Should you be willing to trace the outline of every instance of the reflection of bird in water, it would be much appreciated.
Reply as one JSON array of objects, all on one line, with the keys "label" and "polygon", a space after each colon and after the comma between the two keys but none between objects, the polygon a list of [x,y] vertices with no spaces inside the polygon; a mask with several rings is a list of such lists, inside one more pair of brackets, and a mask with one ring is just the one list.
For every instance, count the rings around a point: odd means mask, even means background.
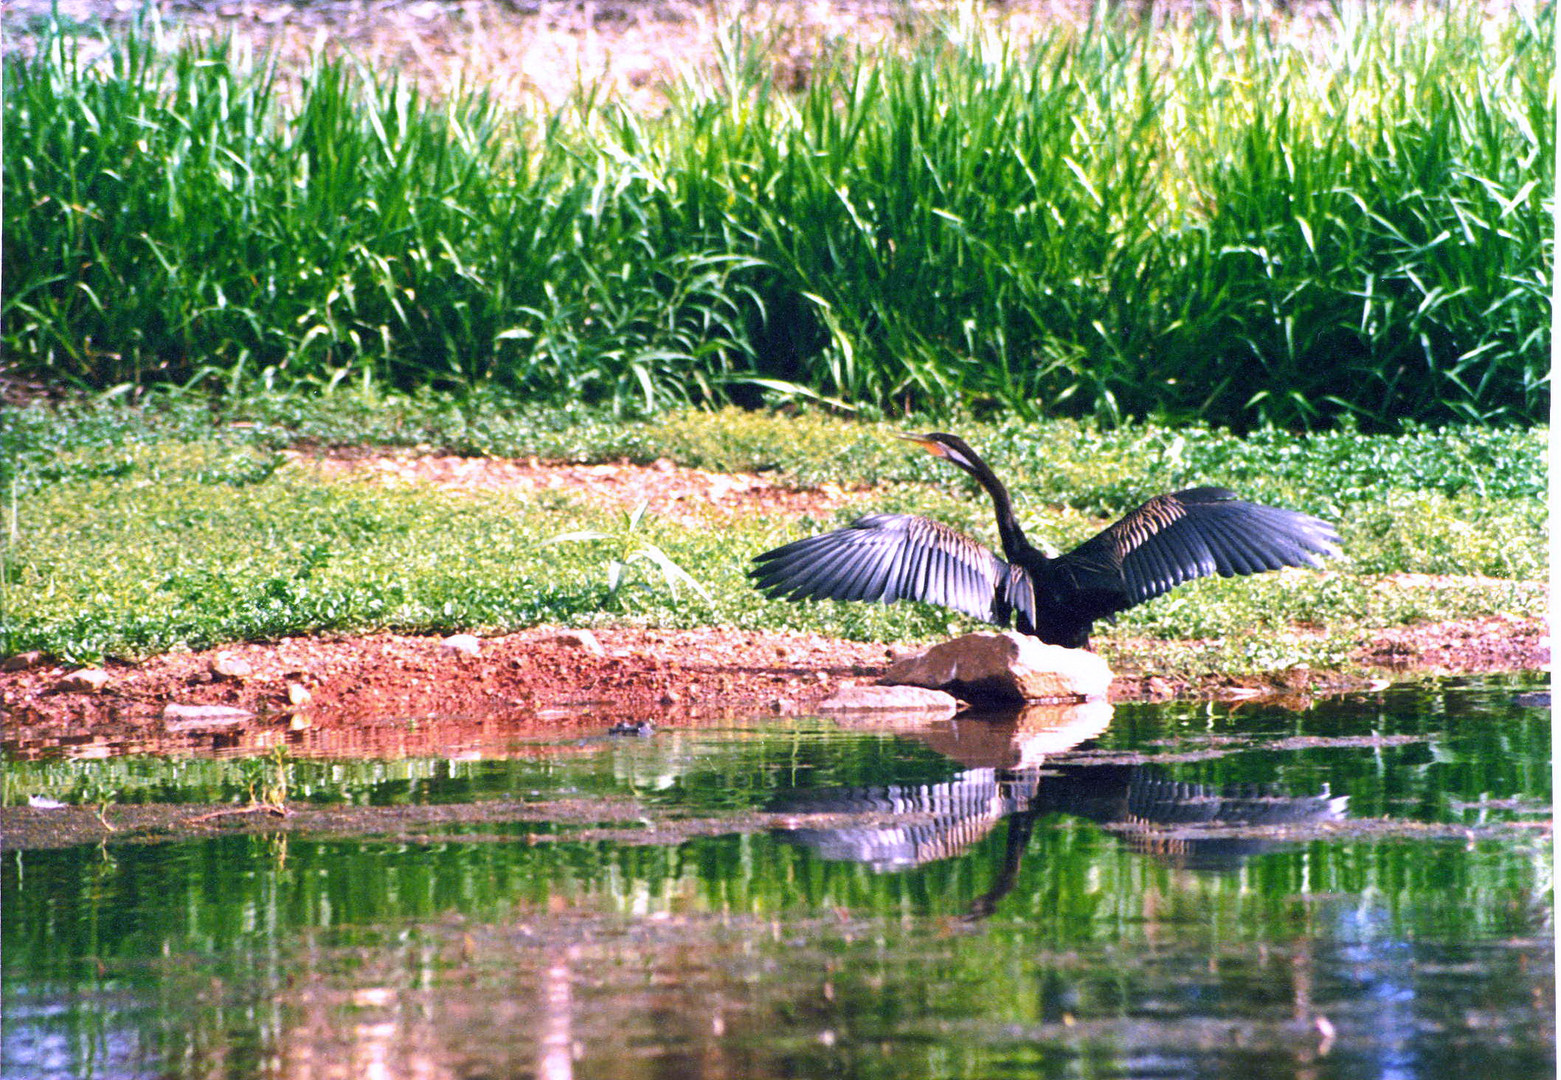
[{"label": "reflection of bird in water", "polygon": [[955,856],[987,834],[1001,818],[1027,807],[1037,791],[1038,772],[1002,773],[992,768],[973,768],[939,783],[794,791],[770,808],[776,812],[840,817],[837,822],[783,830],[778,835],[829,860],[865,863],[878,872],[905,869]]},{"label": "reflection of bird in water", "polygon": [[775,598],[857,600],[886,603],[915,600],[943,606],[997,625],[1015,624],[1018,630],[1052,644],[1085,648],[1093,622],[1134,606],[1198,577],[1244,575],[1291,566],[1320,566],[1320,558],[1338,554],[1338,535],[1329,523],[1297,512],[1244,502],[1225,489],[1202,487],[1156,496],[1071,552],[1052,558],[1030,544],[1019,526],[1006,487],[972,449],[952,434],[903,436],[971,474],[992,498],[1005,561],[977,541],[939,522],[915,515],[879,514],[863,516],[844,529],[809,537],[760,554],[750,572],[760,590]]},{"label": "reflection of bird in water", "polygon": [[1108,825],[1142,825],[1150,828],[1125,834],[1131,846],[1190,870],[1234,870],[1245,857],[1273,848],[1273,838],[1210,835],[1186,837],[1166,834],[1179,826],[1241,827],[1248,828],[1304,824],[1342,819],[1348,807],[1348,796],[1332,796],[1327,784],[1317,796],[1293,796],[1266,785],[1242,784],[1219,787],[1169,780],[1147,766],[1066,766],[1056,770],[1029,809],[1039,813],[1060,811]]},{"label": "reflection of bird in water", "polygon": [[1279,846],[1283,839],[1216,835],[1177,837],[1164,832],[1177,826],[1255,827],[1339,820],[1346,812],[1348,796],[1333,797],[1326,788],[1316,796],[1292,796],[1254,785],[1221,788],[1168,780],[1146,766],[1064,765],[1040,770],[967,769],[948,780],[930,784],[795,790],[771,808],[774,812],[825,816],[825,823],[776,830],[778,838],[808,848],[824,859],[865,863],[878,872],[903,870],[957,855],[1009,818],[1004,857],[991,891],[976,904],[976,914],[987,914],[1014,886],[1021,858],[1038,819],[1061,812],[1108,825],[1158,826],[1127,834],[1131,847],[1189,870],[1234,870],[1245,858]]},{"label": "reflection of bird in water", "polygon": [[[1015,886],[1020,864],[1038,818],[1059,811],[1110,825],[1129,822],[1160,826],[1193,823],[1214,826],[1294,825],[1342,819],[1347,809],[1348,796],[1333,797],[1326,785],[1317,796],[1288,796],[1253,785],[1222,789],[1168,780],[1141,766],[1067,766],[1049,771],[1044,786],[1028,809],[1010,818],[1003,859],[990,890],[972,904],[971,918],[987,917]],[[1225,871],[1237,869],[1244,859],[1282,845],[1282,840],[1220,836],[1170,838],[1149,829],[1131,838],[1131,846],[1188,870]]]}]

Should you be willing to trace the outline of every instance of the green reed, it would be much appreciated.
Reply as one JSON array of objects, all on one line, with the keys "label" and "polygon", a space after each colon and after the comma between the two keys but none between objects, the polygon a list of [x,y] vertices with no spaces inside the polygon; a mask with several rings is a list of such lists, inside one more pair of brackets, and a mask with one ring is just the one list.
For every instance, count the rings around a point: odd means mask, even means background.
[{"label": "green reed", "polygon": [[347,377],[404,388],[495,388],[534,400],[579,400],[642,413],[682,403],[822,397],[867,410],[996,408],[1039,414],[1327,427],[1347,416],[1368,429],[1414,421],[1535,422],[1548,408],[1550,208],[1554,192],[1553,13],[1517,14],[1397,21],[1384,14],[1293,24],[1288,34],[1209,20],[1153,29],[1102,21],[1058,29],[1021,52],[971,19],[954,17],[904,56],[834,53],[795,95],[773,87],[764,42],[729,33],[719,70],[673,88],[666,113],[648,118],[584,92],[573,107],[548,116],[513,114],[468,91],[437,101],[339,62],[319,62],[295,81],[218,43],[166,43],[153,30],[129,34],[89,64],[61,32],[5,67],[4,348],[25,374],[98,387],[169,382],[231,390],[334,384]]}]

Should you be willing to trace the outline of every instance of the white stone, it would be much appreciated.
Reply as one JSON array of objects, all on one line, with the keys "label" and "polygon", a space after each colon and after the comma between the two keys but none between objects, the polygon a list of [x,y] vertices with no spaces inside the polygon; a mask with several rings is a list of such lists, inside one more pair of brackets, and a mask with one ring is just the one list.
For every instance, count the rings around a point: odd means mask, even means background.
[{"label": "white stone", "polygon": [[967,701],[983,703],[1029,701],[1073,701],[1106,696],[1113,675],[1104,659],[1090,651],[1053,646],[1014,631],[972,633],[932,647],[918,656],[894,664],[879,681],[889,686],[917,686],[945,690]]},{"label": "white stone", "polygon": [[212,673],[220,677],[239,679],[247,678],[253,674],[252,665],[245,659],[224,650],[216,654],[211,661],[209,666]]},{"label": "white stone", "polygon": [[474,657],[480,656],[481,650],[481,640],[474,635],[466,633],[458,633],[445,638],[441,642],[441,648],[447,651],[458,653]]},{"label": "white stone", "polygon": [[558,632],[551,640],[556,643],[580,648],[598,657],[606,657],[606,651],[594,634],[590,630],[582,629],[572,629]]},{"label": "white stone", "polygon": [[55,685],[55,689],[64,692],[98,692],[105,688],[111,680],[109,673],[101,669],[88,668],[69,673],[59,680]]}]

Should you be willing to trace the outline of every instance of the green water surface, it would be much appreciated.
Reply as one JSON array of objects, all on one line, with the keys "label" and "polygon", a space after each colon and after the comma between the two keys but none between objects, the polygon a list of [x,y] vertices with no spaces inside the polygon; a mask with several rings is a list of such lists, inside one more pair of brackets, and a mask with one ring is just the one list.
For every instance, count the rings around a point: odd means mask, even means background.
[{"label": "green water surface", "polygon": [[385,761],[125,757],[91,762],[10,757],[5,800],[227,804],[271,770],[286,769],[288,797],[302,806],[415,807],[484,803],[601,805],[603,819],[459,821],[366,835],[247,832],[163,842],[137,837],[3,853],[4,1078],[447,1077],[1204,1077],[1389,1078],[1547,1077],[1555,1075],[1549,702],[1536,678],[1430,681],[1289,710],[1267,705],[1119,705],[1103,733],[1027,768],[1008,767],[972,747],[992,732],[970,719],[910,730],[775,719],[686,728],[666,723],[651,737],[568,739],[567,754]]}]

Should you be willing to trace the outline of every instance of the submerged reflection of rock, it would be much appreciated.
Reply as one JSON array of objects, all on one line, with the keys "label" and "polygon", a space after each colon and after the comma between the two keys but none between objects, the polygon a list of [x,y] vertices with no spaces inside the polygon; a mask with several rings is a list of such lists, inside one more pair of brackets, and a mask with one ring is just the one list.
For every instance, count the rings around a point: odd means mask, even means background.
[{"label": "submerged reflection of rock", "polygon": [[952,777],[937,782],[795,790],[776,802],[773,811],[799,816],[794,826],[776,830],[779,839],[809,848],[823,858],[864,863],[881,872],[900,870],[955,856],[984,837],[1004,818],[1010,819],[1004,862],[992,893],[976,905],[980,914],[1010,889],[1035,822],[1050,814],[1067,814],[1107,825],[1137,850],[1192,870],[1230,870],[1248,857],[1287,842],[1284,836],[1253,835],[1253,830],[1337,820],[1345,815],[1348,796],[1332,796],[1326,787],[1314,796],[1295,796],[1253,784],[1223,788],[1171,780],[1152,764],[1092,764],[1060,755],[1105,730],[1111,707],[1093,703],[1081,706],[1032,708],[1004,720],[972,719],[934,728],[899,730],[967,767]]}]

